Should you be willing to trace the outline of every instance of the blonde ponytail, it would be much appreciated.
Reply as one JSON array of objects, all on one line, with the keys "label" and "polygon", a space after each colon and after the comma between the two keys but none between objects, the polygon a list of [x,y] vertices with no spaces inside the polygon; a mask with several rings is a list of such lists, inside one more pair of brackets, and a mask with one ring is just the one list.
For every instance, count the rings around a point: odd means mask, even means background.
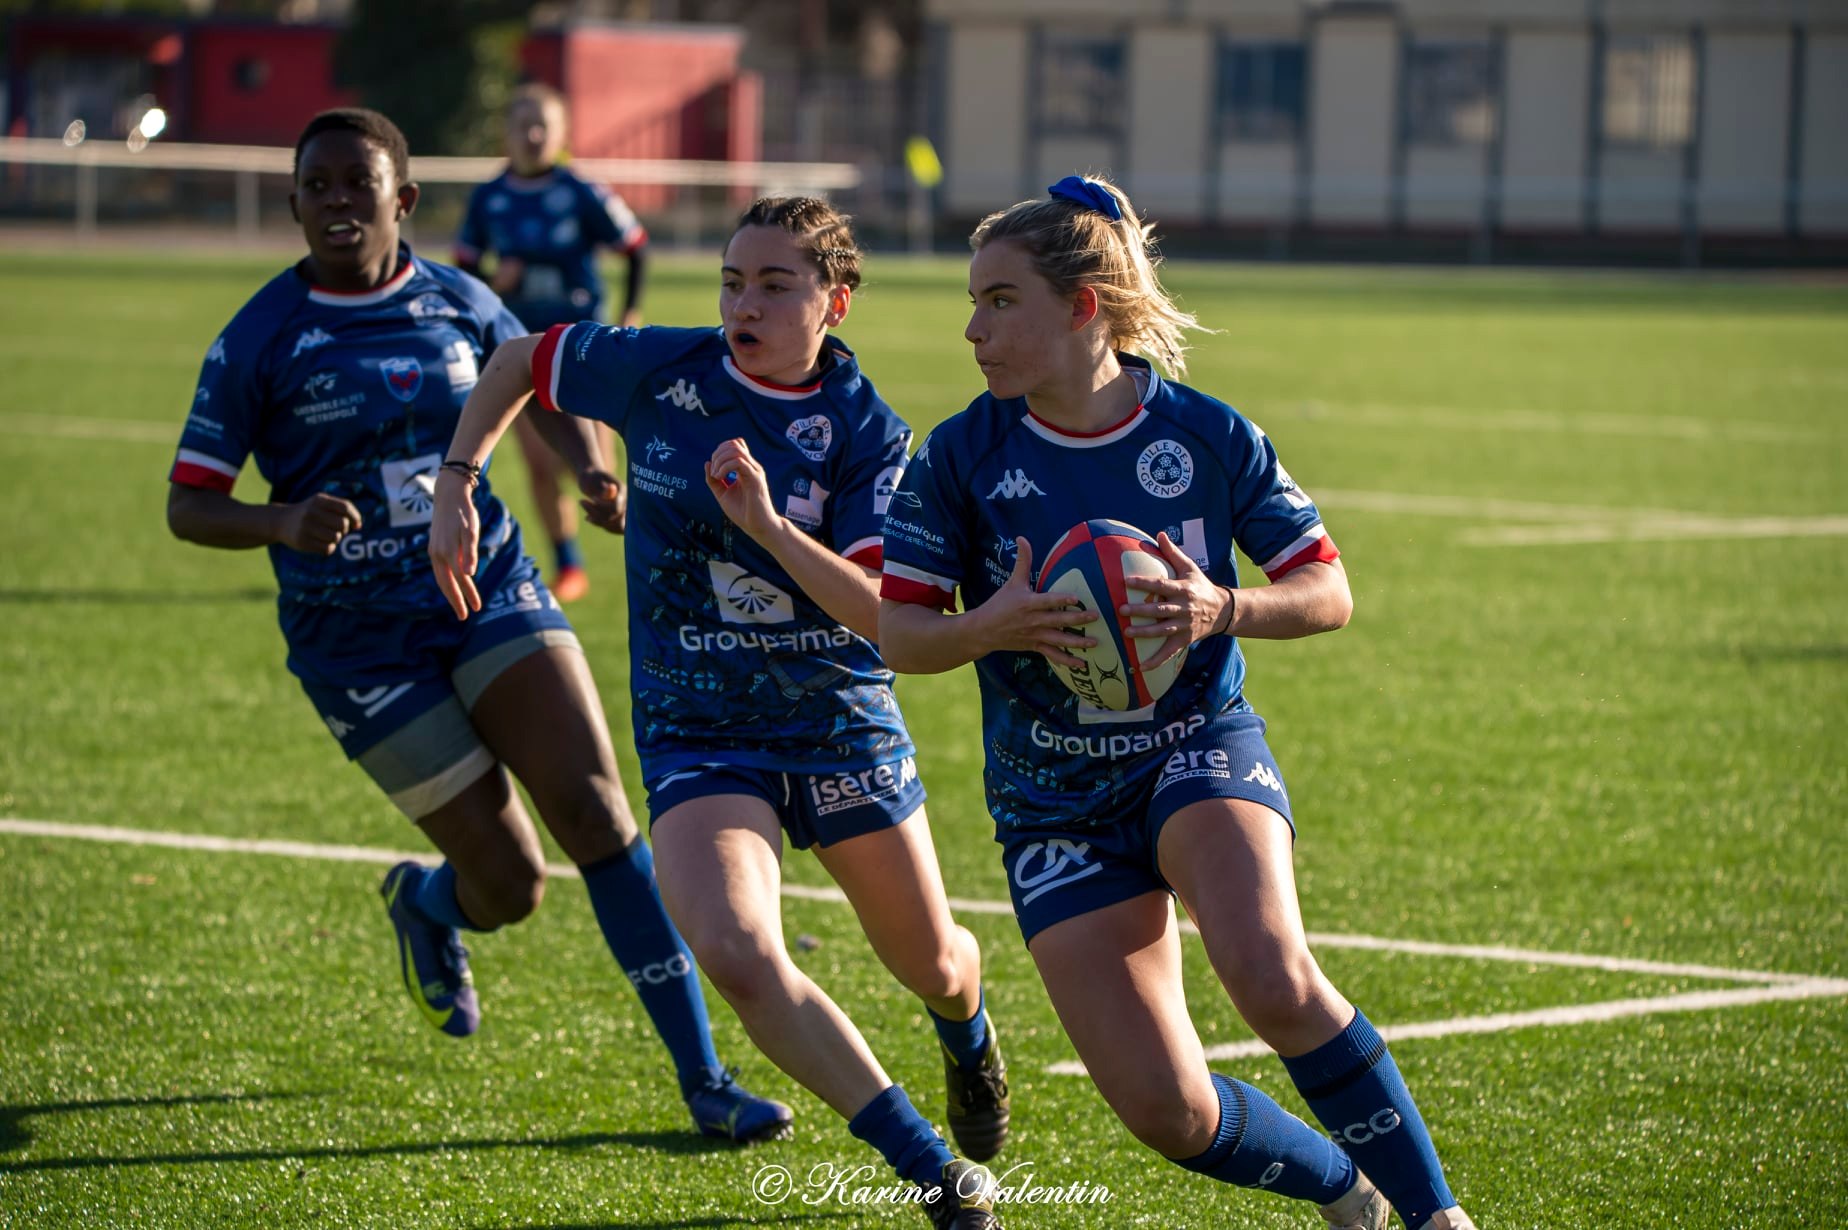
[{"label": "blonde ponytail", "polygon": [[[1086,176],[1079,196],[1061,195],[1022,202],[983,218],[969,239],[973,250],[1002,239],[1015,242],[1025,250],[1037,272],[1063,297],[1086,287],[1094,289],[1115,350],[1142,353],[1175,377],[1185,375],[1186,331],[1203,328],[1192,315],[1179,309],[1155,273],[1161,261],[1154,239],[1154,226],[1141,221],[1126,195],[1114,183]],[[1107,206],[1113,201],[1120,216],[1113,220]]]}]

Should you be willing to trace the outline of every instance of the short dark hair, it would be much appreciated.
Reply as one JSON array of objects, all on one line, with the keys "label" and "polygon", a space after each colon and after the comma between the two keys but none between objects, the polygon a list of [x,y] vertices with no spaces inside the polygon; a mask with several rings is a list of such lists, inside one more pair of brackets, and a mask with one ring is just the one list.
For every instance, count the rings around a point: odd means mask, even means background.
[{"label": "short dark hair", "polygon": [[330,131],[353,132],[376,143],[388,154],[400,183],[409,181],[409,153],[407,141],[400,129],[386,116],[375,110],[354,107],[326,110],[314,116],[303,129],[295,145],[293,174],[299,177],[300,163],[304,149],[314,137]]},{"label": "short dark hair", "polygon": [[754,201],[738,220],[737,230],[756,225],[781,229],[793,236],[804,254],[816,267],[825,283],[857,289],[860,283],[860,266],[862,255],[851,229],[851,219],[820,199],[808,197],[766,197]]}]

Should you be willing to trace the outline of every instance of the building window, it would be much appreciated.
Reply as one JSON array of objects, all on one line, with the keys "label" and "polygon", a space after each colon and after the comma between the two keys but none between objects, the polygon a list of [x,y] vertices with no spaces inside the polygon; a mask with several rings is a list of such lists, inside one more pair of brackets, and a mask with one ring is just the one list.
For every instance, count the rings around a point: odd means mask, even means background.
[{"label": "building window", "polygon": [[1448,147],[1485,144],[1494,136],[1496,113],[1492,44],[1486,39],[1449,39],[1441,40],[1412,40],[1406,50],[1404,94],[1406,140],[1410,145]]},{"label": "building window", "polygon": [[1302,130],[1306,106],[1306,53],[1302,44],[1294,42],[1229,42],[1221,45],[1218,60],[1218,112],[1222,137],[1235,140],[1295,142]]},{"label": "building window", "polygon": [[1661,150],[1684,146],[1692,139],[1696,81],[1695,55],[1691,39],[1684,35],[1614,35],[1606,42],[1604,57],[1602,127],[1606,146]]},{"label": "building window", "polygon": [[1040,129],[1047,135],[1118,137],[1122,132],[1126,104],[1124,47],[1120,38],[1109,36],[1082,36],[1048,33],[1042,36],[1037,113]]}]

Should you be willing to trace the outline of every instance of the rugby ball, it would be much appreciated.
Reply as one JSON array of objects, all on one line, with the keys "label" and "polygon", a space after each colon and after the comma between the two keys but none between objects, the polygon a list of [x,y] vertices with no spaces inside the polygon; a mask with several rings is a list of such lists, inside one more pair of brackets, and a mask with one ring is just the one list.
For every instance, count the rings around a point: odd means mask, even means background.
[{"label": "rugby ball", "polygon": [[[1153,656],[1164,642],[1161,638],[1134,639],[1117,611],[1124,604],[1148,601],[1145,591],[1130,589],[1135,577],[1173,578],[1173,570],[1161,556],[1156,541],[1131,525],[1099,518],[1075,525],[1057,540],[1040,569],[1039,592],[1072,595],[1080,609],[1100,612],[1100,619],[1069,629],[1097,640],[1095,647],[1072,647],[1068,652],[1086,664],[1074,669],[1048,662],[1061,681],[1082,701],[1098,709],[1130,712],[1153,704],[1170,689],[1187,656],[1185,649],[1153,671],[1142,668],[1142,656]],[[1150,617],[1138,616],[1127,622],[1133,626],[1160,622]]]}]

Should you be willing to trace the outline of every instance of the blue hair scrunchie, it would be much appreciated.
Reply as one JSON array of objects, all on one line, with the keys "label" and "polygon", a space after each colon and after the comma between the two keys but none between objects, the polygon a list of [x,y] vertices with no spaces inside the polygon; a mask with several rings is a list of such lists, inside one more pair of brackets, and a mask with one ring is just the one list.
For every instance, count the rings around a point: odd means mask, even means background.
[{"label": "blue hair scrunchie", "polygon": [[1122,220],[1122,212],[1115,196],[1097,181],[1071,174],[1048,188],[1050,195],[1077,203],[1105,216],[1114,222]]}]

